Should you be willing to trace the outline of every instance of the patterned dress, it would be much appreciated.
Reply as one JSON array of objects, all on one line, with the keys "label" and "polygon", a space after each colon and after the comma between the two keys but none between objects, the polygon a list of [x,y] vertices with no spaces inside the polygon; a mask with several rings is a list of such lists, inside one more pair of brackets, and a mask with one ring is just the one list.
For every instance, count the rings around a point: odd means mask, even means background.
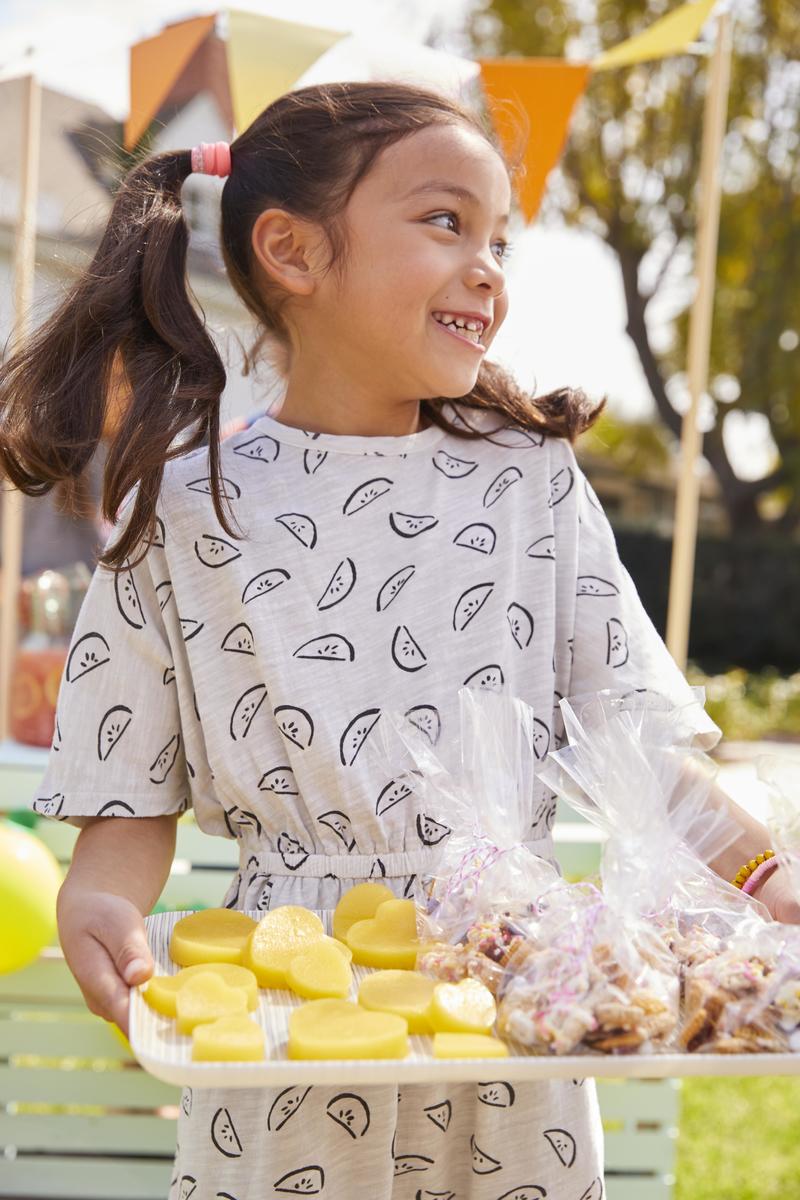
[{"label": "patterned dress", "polygon": [[[540,758],[564,741],[558,699],[607,687],[651,688],[688,701],[689,689],[644,610],[617,552],[610,526],[567,441],[512,427],[492,436],[499,418],[451,403],[448,415],[480,427],[489,436],[466,442],[432,425],[408,437],[313,434],[264,415],[221,443],[224,489],[247,540],[227,538],[212,511],[206,447],[168,463],[158,506],[158,532],[141,564],[117,577],[98,566],[78,619],[58,699],[56,734],[35,808],[60,820],[90,814],[136,817],[181,811],[191,804],[204,832],[239,840],[240,867],[220,903],[261,911],[289,903],[329,910],[357,880],[382,879],[398,896],[408,896],[450,830],[444,811],[423,811],[369,750],[383,711],[397,711],[427,737],[446,766],[457,767],[458,688],[464,685],[512,692],[534,708]],[[593,1081],[504,1082],[501,1061],[487,1061],[485,1082],[183,1092],[171,1200],[249,1200],[305,1194],[341,1200],[600,1200],[603,1194],[602,1133]],[[530,798],[527,844],[551,862],[555,797],[537,781]],[[700,745],[713,745],[720,733],[704,713],[697,719]]]}]

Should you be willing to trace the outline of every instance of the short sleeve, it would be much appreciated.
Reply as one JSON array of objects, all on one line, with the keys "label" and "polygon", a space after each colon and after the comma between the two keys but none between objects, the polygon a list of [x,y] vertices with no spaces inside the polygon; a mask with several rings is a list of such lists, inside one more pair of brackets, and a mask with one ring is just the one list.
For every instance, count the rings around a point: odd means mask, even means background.
[{"label": "short sleeve", "polygon": [[570,469],[574,472],[575,510],[577,522],[577,575],[569,695],[576,696],[605,689],[646,690],[659,693],[677,706],[695,704],[695,742],[703,751],[712,748],[720,739],[721,731],[697,701],[697,695],[676,664],[645,609],[630,574],[620,559],[613,531],[595,492],[569,447]]},{"label": "short sleeve", "polygon": [[[73,631],[57,699],[55,732],[45,771],[31,806],[40,814],[70,822],[72,818],[92,816],[155,816],[180,812],[189,806],[191,796],[184,749],[172,653],[161,609],[170,585],[163,547],[163,523],[159,517],[159,531],[142,559],[132,570],[129,565],[118,574],[100,564],[96,566]],[[106,546],[118,538],[133,508],[133,491],[124,503]]]}]

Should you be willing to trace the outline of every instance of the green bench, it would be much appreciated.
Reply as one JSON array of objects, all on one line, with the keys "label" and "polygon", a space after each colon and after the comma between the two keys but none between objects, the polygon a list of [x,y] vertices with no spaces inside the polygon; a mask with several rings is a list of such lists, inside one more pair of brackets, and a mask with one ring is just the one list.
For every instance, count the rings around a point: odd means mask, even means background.
[{"label": "green bench", "polygon": [[[0,1197],[99,1200],[165,1200],[170,1178],[180,1091],[145,1074],[110,1025],[88,1012],[57,946],[52,946],[28,968],[0,978]],[[678,1080],[599,1080],[598,1085],[606,1137],[607,1200],[669,1200],[672,1190],[679,1105]],[[239,857],[235,842],[203,835],[189,814],[179,821],[175,862],[159,903],[169,909],[218,905]],[[42,766],[41,755],[0,743],[0,808],[21,808],[34,791]],[[560,810],[556,829],[559,857],[567,875],[578,875],[595,868],[599,843],[569,834],[570,813]],[[66,867],[78,831],[65,824],[41,819],[34,830]]]}]

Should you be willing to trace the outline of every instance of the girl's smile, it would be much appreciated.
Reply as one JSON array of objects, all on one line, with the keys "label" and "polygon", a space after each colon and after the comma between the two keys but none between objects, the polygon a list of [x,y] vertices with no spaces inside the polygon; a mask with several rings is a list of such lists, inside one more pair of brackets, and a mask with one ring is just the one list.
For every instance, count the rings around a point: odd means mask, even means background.
[{"label": "girl's smile", "polygon": [[454,339],[470,347],[481,355],[485,354],[486,348],[478,339],[481,335],[478,331],[474,333],[466,329],[460,330],[454,323],[446,324],[443,323],[431,314],[431,318],[437,327],[452,339]]}]

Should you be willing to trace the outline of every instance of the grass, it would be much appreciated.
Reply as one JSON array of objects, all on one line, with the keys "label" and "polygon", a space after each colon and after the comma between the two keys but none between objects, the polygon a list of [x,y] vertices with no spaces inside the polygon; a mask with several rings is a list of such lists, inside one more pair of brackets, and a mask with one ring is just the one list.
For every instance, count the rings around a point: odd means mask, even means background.
[{"label": "grass", "polygon": [[718,1077],[714,1078],[684,1078],[682,1086],[681,1115],[674,1200],[800,1200],[800,1078],[762,1077]]}]

